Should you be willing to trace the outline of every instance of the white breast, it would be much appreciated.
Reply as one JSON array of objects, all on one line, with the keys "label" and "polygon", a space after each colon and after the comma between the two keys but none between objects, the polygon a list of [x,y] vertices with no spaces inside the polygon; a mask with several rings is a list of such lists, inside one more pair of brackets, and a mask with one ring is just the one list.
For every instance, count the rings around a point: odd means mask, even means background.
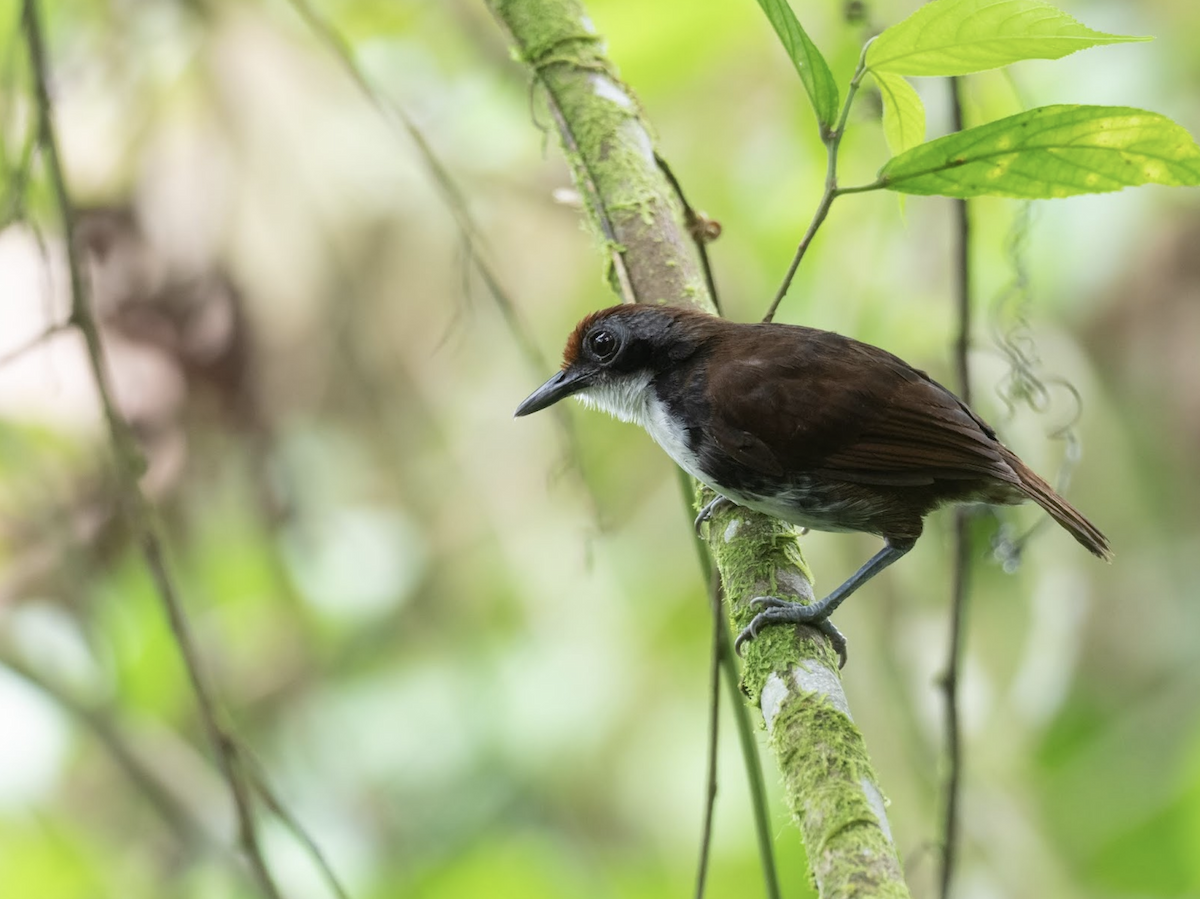
[{"label": "white breast", "polygon": [[689,447],[687,431],[678,422],[669,415],[666,404],[660,401],[653,391],[649,391],[650,395],[646,404],[646,417],[640,423],[660,447],[682,468],[691,475],[707,483],[707,479],[701,475],[699,458]]},{"label": "white breast", "polygon": [[643,427],[660,447],[686,472],[737,504],[783,519],[797,525],[825,531],[860,530],[864,528],[843,526],[839,523],[870,512],[822,494],[811,484],[797,484],[794,489],[771,495],[743,494],[712,482],[701,470],[699,457],[689,448],[687,430],[669,415],[666,404],[659,400],[651,384],[650,374],[642,378],[597,385],[574,395],[587,406],[605,411],[622,420],[636,423]]},{"label": "white breast", "polygon": [[756,498],[743,495],[715,482],[703,472],[699,457],[690,449],[687,430],[668,414],[666,404],[662,402],[650,391],[651,395],[646,405],[646,419],[641,424],[660,447],[686,472],[718,493],[738,504],[752,508],[761,508]]},{"label": "white breast", "polygon": [[694,477],[700,477],[698,459],[688,448],[687,432],[670,417],[664,404],[658,399],[651,385],[651,376],[647,372],[644,377],[596,385],[574,395],[587,406],[605,411],[621,420],[635,423],[644,428],[655,441],[677,464]]}]

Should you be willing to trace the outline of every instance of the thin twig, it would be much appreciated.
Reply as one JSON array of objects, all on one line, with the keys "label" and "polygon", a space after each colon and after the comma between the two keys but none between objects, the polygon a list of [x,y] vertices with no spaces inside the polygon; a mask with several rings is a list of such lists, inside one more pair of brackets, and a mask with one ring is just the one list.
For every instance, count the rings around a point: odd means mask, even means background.
[{"label": "thin twig", "polygon": [[[971,261],[970,250],[971,228],[968,201],[964,199],[952,200],[955,213],[955,294],[957,307],[958,331],[955,346],[955,362],[959,396],[963,403],[969,406],[972,400],[969,360],[971,325]],[[964,130],[963,109],[960,78],[951,78],[953,125],[955,131]]]},{"label": "thin twig", "polygon": [[[26,188],[31,174],[33,159],[37,143],[37,134],[35,130],[31,130],[22,149],[19,162],[15,169],[5,171],[4,175],[8,182],[3,211],[0,215],[0,231],[4,230],[25,217]],[[0,118],[0,123],[7,120]],[[5,160],[6,169],[9,161]]]},{"label": "thin twig", "polygon": [[[732,640],[727,616],[723,614],[719,616],[719,642],[715,649],[727,690],[746,771],[762,871],[768,899],[781,899],[781,895],[765,784],[755,731],[741,689],[737,658],[732,648]],[[713,584],[720,577],[705,546],[697,540],[697,558],[705,584]],[[695,482],[681,468],[677,473],[690,526],[693,516],[692,505],[696,490]]]},{"label": "thin twig", "polygon": [[[969,592],[970,552],[969,536],[970,512],[961,507],[955,514],[954,537],[955,545],[949,644],[946,666],[941,682],[944,698],[947,763],[948,767],[944,793],[943,849],[940,882],[940,899],[949,898],[958,853],[960,784],[962,764],[961,733],[959,710],[959,674],[963,649],[965,608]],[[960,398],[968,405],[972,399],[968,356],[971,330],[971,292],[970,221],[968,200],[954,200],[956,227],[954,233],[955,294],[957,307],[958,329],[955,345],[955,364]],[[961,131],[964,126],[960,78],[950,78],[954,131]]]},{"label": "thin twig", "polygon": [[67,331],[73,326],[71,321],[52,324],[20,345],[0,356],[0,368],[5,367],[17,359],[41,345],[57,334]]},{"label": "thin twig", "polygon": [[727,616],[722,616],[720,653],[725,682],[745,763],[756,830],[756,836],[767,899],[781,899],[782,895],[774,852],[774,835],[770,825],[770,813],[767,799],[766,786],[757,741],[741,685]]},{"label": "thin twig", "polygon": [[281,895],[268,868],[257,830],[252,800],[252,788],[240,763],[238,746],[234,736],[221,723],[213,689],[208,681],[190,625],[168,570],[161,540],[149,518],[150,512],[131,471],[126,470],[126,485],[138,493],[135,502],[141,507],[140,516],[144,519],[139,527],[144,556],[167,612],[173,634],[179,646],[197,700],[207,737],[213,745],[220,771],[228,782],[235,806],[240,842],[261,890],[271,899],[280,899]]},{"label": "thin twig", "polygon": [[719,730],[721,658],[721,626],[724,617],[719,577],[716,572],[711,572],[709,584],[709,594],[713,617],[713,636],[710,669],[710,698],[707,770],[705,798],[705,806],[695,891],[695,899],[703,899],[705,891],[710,852],[712,829],[718,786],[718,746]]},{"label": "thin twig", "polygon": [[48,84],[48,68],[36,0],[24,0],[22,22],[28,46],[36,96],[39,136],[64,232],[71,293],[71,323],[81,332],[108,429],[121,487],[121,500],[170,623],[196,698],[201,720],[221,772],[229,786],[237,816],[240,842],[260,890],[271,899],[279,899],[280,893],[268,869],[256,829],[250,787],[239,768],[234,741],[219,722],[219,712],[174,582],[168,571],[160,535],[150,507],[137,481],[144,462],[125,421],[121,418],[112,395],[103,348],[87,295],[82,263],[75,240],[75,212],[67,190],[54,126]]},{"label": "thin twig", "polygon": [[380,92],[365,75],[356,63],[353,49],[342,34],[306,0],[287,0],[298,15],[339,62],[351,80],[389,124],[402,130],[412,142],[433,179],[463,238],[470,259],[497,304],[505,321],[530,365],[540,372],[547,368],[545,359],[522,319],[515,303],[501,285],[498,277],[480,250],[481,232],[470,214],[464,194],[449,171],[436,154],[424,134],[404,108]]},{"label": "thin twig", "polygon": [[665,159],[655,152],[655,162],[673,189],[683,208],[686,228],[695,243],[709,293],[717,315],[722,316],[723,312],[707,250],[707,244],[719,237],[721,230],[719,223],[701,216],[687,201],[681,185]]},{"label": "thin twig", "polygon": [[623,258],[623,249],[617,238],[615,229],[608,215],[607,206],[600,193],[586,159],[581,152],[571,126],[559,107],[552,93],[547,90],[547,103],[559,129],[563,141],[571,155],[579,161],[579,166],[585,175],[581,180],[591,199],[587,207],[593,210],[605,239],[622,300],[627,304],[634,304],[639,301]]},{"label": "thin twig", "polygon": [[331,891],[340,899],[349,899],[349,893],[339,879],[321,848],[295,815],[281,801],[267,779],[266,772],[260,761],[243,748],[238,747],[250,770],[250,776],[256,790],[265,804],[284,824],[298,841],[302,843],[315,861]]},{"label": "thin twig", "polygon": [[950,636],[946,669],[941,679],[941,685],[944,695],[944,720],[946,747],[947,771],[944,787],[944,801],[942,851],[942,862],[940,872],[940,898],[949,898],[958,853],[960,784],[962,763],[961,732],[958,697],[960,661],[962,655],[965,606],[969,590],[970,544],[969,538],[970,514],[966,508],[955,510],[954,529],[954,562],[952,585]]},{"label": "thin twig", "polygon": [[837,197],[848,195],[875,191],[885,188],[889,182],[886,178],[881,178],[866,184],[849,187],[839,187],[835,192]]},{"label": "thin twig", "polygon": [[33,666],[7,645],[0,645],[0,664],[39,690],[94,734],[135,787],[142,793],[181,843],[189,847],[202,847],[207,850],[223,849],[193,813],[177,797],[155,772],[144,764],[138,751],[131,745],[107,711],[79,698],[71,691]]},{"label": "thin twig", "polygon": [[[341,65],[350,79],[368,101],[391,127],[404,133],[417,149],[459,231],[468,258],[496,304],[528,367],[541,378],[551,367],[528,328],[516,304],[502,284],[498,275],[483,253],[481,231],[471,214],[463,191],[437,155],[423,132],[404,108],[378,90],[357,64],[352,47],[342,34],[306,0],[287,0],[294,10]],[[551,408],[566,446],[566,457],[572,460],[586,489],[586,480],[578,469],[578,460],[583,458],[574,424],[566,405],[561,404]]]},{"label": "thin twig", "polygon": [[[800,242],[782,282],[762,321],[771,322],[780,304],[787,293],[798,268],[817,231],[825,219],[833,202],[840,193],[852,191],[839,191],[837,183],[837,165],[839,148],[846,126],[850,109],[866,71],[866,55],[870,40],[864,46],[845,98],[836,126],[831,130],[822,129],[822,139],[827,149],[827,168],[825,185],[822,197],[806,232]],[[874,189],[875,184],[863,188],[855,188],[852,192],[859,192],[865,189]]]}]

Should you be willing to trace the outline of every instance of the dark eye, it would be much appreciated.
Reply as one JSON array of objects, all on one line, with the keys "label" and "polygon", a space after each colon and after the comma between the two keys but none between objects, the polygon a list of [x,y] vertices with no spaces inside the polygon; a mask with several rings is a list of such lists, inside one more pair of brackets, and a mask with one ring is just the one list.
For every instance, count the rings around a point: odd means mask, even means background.
[{"label": "dark eye", "polygon": [[619,344],[615,335],[607,330],[598,330],[589,335],[587,341],[589,350],[598,360],[605,361],[613,356],[617,351]]}]

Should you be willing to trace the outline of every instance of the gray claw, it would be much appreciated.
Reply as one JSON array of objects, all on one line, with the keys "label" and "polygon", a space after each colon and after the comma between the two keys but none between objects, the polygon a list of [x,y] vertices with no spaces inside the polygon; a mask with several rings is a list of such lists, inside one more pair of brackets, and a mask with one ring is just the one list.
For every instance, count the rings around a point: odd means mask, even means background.
[{"label": "gray claw", "polygon": [[763,610],[760,615],[767,611],[777,611],[786,612],[786,616],[770,616],[775,620],[799,623],[813,623],[815,619],[812,606],[774,596],[759,596],[750,600],[749,604],[753,607],[758,607]]},{"label": "gray claw", "polygon": [[775,596],[759,596],[751,599],[748,604],[753,607],[758,607],[763,609],[780,608],[785,608],[800,604],[793,601],[789,601]]},{"label": "gray claw", "polygon": [[833,623],[827,618],[813,625],[828,638],[839,659],[839,670],[845,667],[848,657],[846,639]]},{"label": "gray claw", "polygon": [[741,657],[743,645],[756,638],[766,625],[778,623],[805,624],[813,627],[826,636],[839,659],[839,669],[844,667],[848,659],[846,639],[827,617],[814,621],[808,611],[812,607],[773,596],[761,596],[750,599],[750,605],[762,609],[738,635],[734,643],[735,652]]},{"label": "gray claw", "polygon": [[742,657],[742,648],[744,643],[757,637],[759,622],[758,616],[756,616],[747,627],[740,632],[734,642],[734,649],[737,656]]},{"label": "gray claw", "polygon": [[715,511],[728,505],[733,505],[732,501],[721,495],[717,495],[714,499],[704,506],[700,511],[694,521],[694,527],[697,537],[701,536],[701,527],[704,522],[708,520]]}]

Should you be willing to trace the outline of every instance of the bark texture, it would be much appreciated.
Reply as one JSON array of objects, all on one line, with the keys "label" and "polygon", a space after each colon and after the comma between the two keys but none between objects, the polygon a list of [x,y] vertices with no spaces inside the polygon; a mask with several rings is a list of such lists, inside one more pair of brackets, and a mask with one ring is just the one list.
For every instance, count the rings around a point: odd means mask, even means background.
[{"label": "bark texture", "polygon": [[[860,731],[853,722],[837,666],[837,658],[825,637],[808,626],[786,627],[770,626],[744,648],[743,689],[750,701],[760,709],[783,780],[786,803],[802,833],[811,871],[821,899],[907,898],[909,894],[887,820],[885,804]],[[748,601],[758,595],[784,595],[810,603],[814,598],[810,575],[792,527],[778,520],[736,507],[716,513],[709,527],[708,544],[723,578],[734,632],[748,624],[755,613]]]},{"label": "bark texture", "polygon": [[692,303],[711,312],[714,308],[707,289],[694,245],[683,226],[683,206],[656,164],[652,134],[631,91],[622,83],[604,53],[602,42],[581,4],[567,0],[495,0],[493,10],[508,29],[522,61],[546,93],[569,162],[592,225],[607,247],[614,286],[624,301],[648,303]]},{"label": "bark texture", "polygon": [[[527,66],[537,88],[544,90],[590,221],[607,254],[613,286],[626,302],[692,304],[711,312],[716,308],[706,285],[696,245],[685,227],[683,204],[657,164],[651,132],[631,91],[620,81],[582,4],[576,0],[492,0],[491,8],[512,39],[519,59]],[[771,627],[746,647],[743,691],[761,711],[782,776],[788,805],[802,832],[814,879],[823,899],[908,896],[877,783],[861,735],[851,720],[833,652],[824,637],[810,628]],[[791,526],[743,508],[716,513],[709,526],[709,546],[723,579],[732,625],[740,629],[752,616],[749,599],[766,593],[812,599],[811,577]],[[713,495],[701,489],[701,500]]]}]

